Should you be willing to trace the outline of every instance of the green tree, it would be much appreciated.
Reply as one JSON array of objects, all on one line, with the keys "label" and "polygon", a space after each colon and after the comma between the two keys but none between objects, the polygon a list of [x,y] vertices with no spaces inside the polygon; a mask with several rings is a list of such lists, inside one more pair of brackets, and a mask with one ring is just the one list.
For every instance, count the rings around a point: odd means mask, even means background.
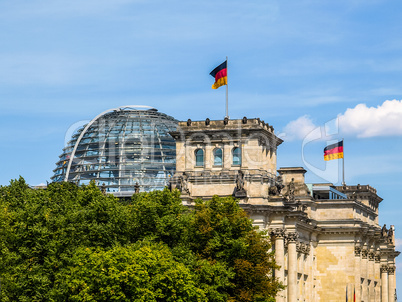
[{"label": "green tree", "polygon": [[198,288],[193,275],[189,268],[174,259],[169,248],[161,243],[140,242],[140,244],[128,245],[124,247],[116,246],[107,250],[102,249],[80,248],[73,256],[73,264],[66,269],[59,275],[59,279],[63,282],[62,286],[66,286],[70,301],[139,301],[150,302],[165,301],[170,302],[199,301],[207,301],[203,290]]},{"label": "green tree", "polygon": [[70,265],[71,257],[79,247],[109,247],[116,243],[123,244],[129,243],[129,210],[112,196],[103,196],[97,187],[93,184],[79,188],[69,183],[53,183],[45,190],[31,190],[21,177],[18,181],[11,181],[10,186],[0,187],[0,219],[1,223],[0,234],[0,267],[1,295],[3,301],[44,301],[64,294],[57,286],[57,274],[60,269]]},{"label": "green tree", "polygon": [[231,197],[221,198],[215,195],[211,200],[207,201],[197,200],[195,205],[193,239],[191,245],[194,252],[211,261],[219,261],[225,264],[233,270],[234,276],[231,280],[233,287],[228,289],[229,301],[274,301],[277,292],[284,288],[273,276],[274,269],[277,268],[274,258],[274,253],[270,251],[271,245],[266,233],[258,231],[253,225],[245,211],[241,209],[235,199]]},{"label": "green tree", "polygon": [[272,276],[275,265],[268,238],[253,227],[250,220],[234,199],[216,197],[206,202],[198,200],[192,209],[182,205],[179,192],[166,190],[134,195],[131,202],[123,203],[111,195],[104,196],[94,184],[78,187],[70,183],[52,183],[44,190],[32,190],[21,178],[10,182],[9,186],[0,187],[0,274],[1,290],[0,297],[2,301],[214,301],[271,301],[281,286]]}]

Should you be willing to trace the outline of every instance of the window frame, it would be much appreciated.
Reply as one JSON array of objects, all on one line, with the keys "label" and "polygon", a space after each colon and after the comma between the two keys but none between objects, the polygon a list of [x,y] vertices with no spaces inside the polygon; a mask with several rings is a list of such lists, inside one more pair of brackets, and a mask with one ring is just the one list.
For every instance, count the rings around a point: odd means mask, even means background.
[{"label": "window frame", "polygon": [[[241,166],[242,162],[242,151],[240,147],[233,147],[232,150],[232,166]],[[238,159],[238,163],[235,163],[235,155],[237,155]],[[239,149],[238,154],[235,154],[235,152]]]},{"label": "window frame", "polygon": [[[198,148],[194,151],[195,159],[195,167],[204,167],[205,163],[205,153],[203,148]],[[201,156],[202,156],[202,164],[199,164],[198,157]],[[197,154],[200,150],[202,153],[201,155]]]},{"label": "window frame", "polygon": [[[223,161],[224,155],[223,157],[223,152],[222,148],[218,147],[217,147],[213,149],[213,166],[216,167],[222,167],[223,165]],[[217,151],[220,151],[220,163],[217,164],[216,162],[216,158],[219,158],[216,154]]]}]

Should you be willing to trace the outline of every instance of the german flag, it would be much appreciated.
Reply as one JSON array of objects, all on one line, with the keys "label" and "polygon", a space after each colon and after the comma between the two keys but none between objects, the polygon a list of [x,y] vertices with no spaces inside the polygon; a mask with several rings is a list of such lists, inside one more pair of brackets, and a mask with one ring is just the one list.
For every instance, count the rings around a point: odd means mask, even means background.
[{"label": "german flag", "polygon": [[325,147],[324,152],[324,160],[327,161],[336,159],[343,158],[343,140],[334,144],[328,145],[330,146]]},{"label": "german flag", "polygon": [[220,87],[221,86],[227,85],[227,60],[221,64],[214,69],[214,70],[209,74],[215,78],[215,82],[212,86],[212,89],[216,89]]}]

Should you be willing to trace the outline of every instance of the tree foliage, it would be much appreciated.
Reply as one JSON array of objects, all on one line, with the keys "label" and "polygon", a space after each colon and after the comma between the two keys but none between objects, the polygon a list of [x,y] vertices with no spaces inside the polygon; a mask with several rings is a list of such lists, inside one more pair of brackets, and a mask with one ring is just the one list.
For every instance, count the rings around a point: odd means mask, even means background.
[{"label": "tree foliage", "polygon": [[136,194],[129,203],[123,203],[111,195],[104,196],[94,184],[78,187],[70,183],[51,183],[46,190],[32,190],[22,178],[10,182],[9,186],[0,187],[0,301],[203,301],[273,301],[276,292],[283,287],[272,277],[275,264],[269,242],[264,233],[259,232],[253,227],[249,218],[233,198],[214,197],[209,201],[197,200],[193,209],[183,206],[178,191],[171,192],[167,190]]}]

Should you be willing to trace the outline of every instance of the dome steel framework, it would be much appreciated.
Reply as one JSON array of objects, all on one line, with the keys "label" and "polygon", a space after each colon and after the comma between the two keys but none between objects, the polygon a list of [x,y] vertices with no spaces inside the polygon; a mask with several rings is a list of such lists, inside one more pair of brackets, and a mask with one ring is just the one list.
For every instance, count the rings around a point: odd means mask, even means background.
[{"label": "dome steel framework", "polygon": [[100,114],[77,131],[64,149],[54,170],[54,174],[51,179],[56,182],[65,181],[73,182],[79,185],[88,183],[93,179],[100,187],[104,184],[107,192],[120,196],[127,196],[132,194],[138,182],[141,191],[149,191],[161,189],[168,184],[170,177],[174,174],[176,153],[175,141],[168,132],[176,130],[178,122],[172,117],[162,113],[151,107],[145,106],[124,106],[108,110]]}]

